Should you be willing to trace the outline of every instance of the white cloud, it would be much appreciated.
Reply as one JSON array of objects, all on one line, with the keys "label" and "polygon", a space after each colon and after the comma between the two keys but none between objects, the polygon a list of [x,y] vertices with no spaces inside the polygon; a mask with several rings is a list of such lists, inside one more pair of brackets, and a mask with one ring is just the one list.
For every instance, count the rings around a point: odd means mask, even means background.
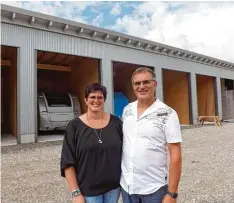
[{"label": "white cloud", "polygon": [[4,5],[5,4],[29,10],[34,11],[41,13],[55,16],[67,19],[73,20],[79,22],[86,23],[86,17],[82,15],[82,13],[87,7],[94,6],[102,4],[99,2],[93,1],[95,2],[88,1],[84,2],[80,1],[76,2],[77,1],[72,2],[62,1],[64,2],[52,1],[20,1],[16,2],[12,1],[4,1]]},{"label": "white cloud", "polygon": [[16,1],[3,1],[0,3],[7,5],[16,7],[20,7],[21,3],[22,2]]},{"label": "white cloud", "polygon": [[125,15],[124,17],[116,19],[116,23],[112,28],[119,30],[124,30],[129,34],[177,47],[189,50],[214,57],[229,61],[234,62],[234,23],[232,22],[234,18],[234,2],[228,2],[219,3],[215,2],[207,2],[199,3],[195,2],[177,3],[147,2],[139,5],[131,15]]},{"label": "white cloud", "polygon": [[119,3],[115,3],[113,7],[110,12],[111,14],[117,16],[121,14],[121,5]]},{"label": "white cloud", "polygon": [[99,4],[102,2],[94,1],[70,1],[69,4],[76,6],[80,11],[84,11],[87,7],[92,6],[94,6]]},{"label": "white cloud", "polygon": [[31,2],[22,2],[24,1],[12,2],[8,1],[3,3],[5,4],[18,7],[29,10],[38,12],[46,14],[55,15],[56,11],[56,10],[53,6],[51,2],[51,4],[44,2],[35,1]]},{"label": "white cloud", "polygon": [[92,25],[95,26],[100,26],[100,23],[104,22],[103,21],[103,14],[100,13],[97,17],[92,20]]}]

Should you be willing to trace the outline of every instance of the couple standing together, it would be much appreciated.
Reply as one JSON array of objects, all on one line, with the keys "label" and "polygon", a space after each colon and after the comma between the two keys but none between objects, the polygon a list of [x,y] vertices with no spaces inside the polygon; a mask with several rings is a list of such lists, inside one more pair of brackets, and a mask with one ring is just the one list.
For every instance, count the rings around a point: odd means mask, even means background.
[{"label": "couple standing together", "polygon": [[162,102],[155,96],[155,92],[157,84],[154,72],[150,69],[142,67],[136,70],[132,75],[132,85],[137,101],[131,103],[126,106],[123,111],[122,120],[115,116],[105,112],[103,109],[107,94],[106,88],[98,84],[92,84],[87,87],[85,91],[85,102],[87,106],[87,112],[79,117],[74,119],[69,123],[65,132],[60,162],[61,172],[61,176],[65,177],[72,197],[73,203],[117,203],[121,194],[123,203],[176,203],[177,194],[181,173],[181,144],[182,140],[179,121],[177,114],[174,110]]}]

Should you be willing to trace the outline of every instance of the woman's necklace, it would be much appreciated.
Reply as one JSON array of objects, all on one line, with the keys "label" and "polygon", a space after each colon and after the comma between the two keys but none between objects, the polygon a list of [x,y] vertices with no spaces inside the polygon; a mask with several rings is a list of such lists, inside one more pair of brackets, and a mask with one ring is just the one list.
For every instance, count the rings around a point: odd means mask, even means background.
[{"label": "woman's necklace", "polygon": [[100,131],[100,137],[98,134],[96,130],[94,129],[93,129],[95,132],[98,138],[99,138],[98,141],[99,144],[102,144],[101,136],[102,132],[102,128]]},{"label": "woman's necklace", "polygon": [[[98,131],[97,133],[96,129],[93,128],[94,131],[98,138],[98,143],[101,144],[104,142],[101,140],[102,131],[103,123],[103,115],[102,117],[102,126],[100,131],[100,135],[98,135]],[[88,120],[88,112],[87,114],[87,122]]]}]

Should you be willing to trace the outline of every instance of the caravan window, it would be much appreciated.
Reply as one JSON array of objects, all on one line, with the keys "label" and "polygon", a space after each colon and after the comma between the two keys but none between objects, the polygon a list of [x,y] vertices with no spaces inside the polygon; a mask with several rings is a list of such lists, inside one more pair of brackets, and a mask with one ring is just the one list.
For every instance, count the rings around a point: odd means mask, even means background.
[{"label": "caravan window", "polygon": [[61,106],[71,107],[71,101],[69,95],[65,93],[45,93],[45,95],[47,100],[48,106],[52,107]]}]

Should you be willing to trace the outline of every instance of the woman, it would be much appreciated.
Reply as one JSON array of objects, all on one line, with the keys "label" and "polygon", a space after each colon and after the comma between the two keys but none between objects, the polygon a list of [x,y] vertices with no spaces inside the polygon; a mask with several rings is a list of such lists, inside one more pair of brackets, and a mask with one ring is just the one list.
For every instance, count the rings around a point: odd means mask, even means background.
[{"label": "woman", "polygon": [[103,111],[103,109],[107,94],[105,87],[95,83],[88,86],[85,91],[85,102],[87,106],[87,112],[79,117],[70,121],[67,127],[64,138],[61,156],[61,175],[66,178],[73,199],[73,203],[117,203],[120,195],[120,184],[119,186],[121,170],[122,138],[123,140],[122,129],[122,121],[117,117]]}]

